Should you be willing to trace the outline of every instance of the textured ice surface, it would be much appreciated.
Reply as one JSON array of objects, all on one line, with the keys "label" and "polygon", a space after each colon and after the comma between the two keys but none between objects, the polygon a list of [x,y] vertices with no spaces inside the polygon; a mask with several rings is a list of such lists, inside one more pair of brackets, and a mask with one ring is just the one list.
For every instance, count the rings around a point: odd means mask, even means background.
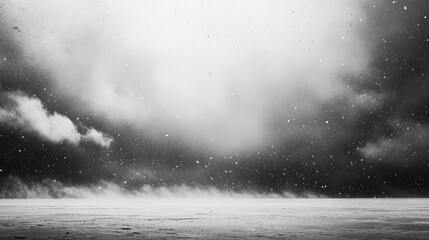
[{"label": "textured ice surface", "polygon": [[203,239],[399,239],[429,239],[429,199],[203,199],[52,199],[0,200],[0,239],[175,239],[179,238],[184,239],[198,238]]}]

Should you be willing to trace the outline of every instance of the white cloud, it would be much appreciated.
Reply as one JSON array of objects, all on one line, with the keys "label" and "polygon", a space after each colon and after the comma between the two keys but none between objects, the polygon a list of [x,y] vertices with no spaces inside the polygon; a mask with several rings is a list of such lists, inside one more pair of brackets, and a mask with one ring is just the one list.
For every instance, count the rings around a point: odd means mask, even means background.
[{"label": "white cloud", "polygon": [[361,148],[359,148],[360,153],[364,156],[369,159],[383,160],[401,163],[405,161],[417,160],[418,162],[423,155],[425,159],[429,155],[429,151],[427,150],[429,139],[429,126],[425,124],[422,124],[410,121],[405,121],[395,120],[390,122],[390,124],[396,133],[389,137],[381,137],[373,141],[369,141]]},{"label": "white cloud", "polygon": [[[395,138],[395,140],[389,139],[385,137],[381,137],[374,142],[368,142],[363,148],[359,148],[359,151],[365,156],[374,158],[378,158],[384,155],[391,154],[394,150],[396,154],[397,153],[401,151],[404,144],[400,144]],[[395,155],[398,156],[400,155]]]},{"label": "white cloud", "polygon": [[[5,20],[16,43],[22,47],[24,59],[29,63],[53,75],[53,84],[59,93],[73,95],[85,104],[78,104],[87,110],[108,117],[118,124],[129,122],[142,132],[150,133],[152,137],[159,138],[167,134],[191,146],[200,144],[220,152],[247,150],[264,144],[271,139],[292,137],[297,129],[294,125],[280,132],[273,125],[284,122],[289,118],[312,117],[320,111],[320,104],[344,92],[345,88],[339,76],[361,72],[366,66],[368,53],[361,32],[363,25],[360,19],[365,17],[357,1],[336,0],[328,4],[317,1],[124,1],[105,1],[101,2],[83,1],[54,1],[32,2],[16,0],[3,5]],[[22,30],[19,34],[13,31],[13,26],[18,26]],[[24,7],[33,11],[20,11]]]},{"label": "white cloud", "polygon": [[15,112],[4,109],[0,107],[0,121],[1,123],[5,122],[16,125],[17,124],[22,125],[24,124],[20,118],[19,118]]},{"label": "white cloud", "polygon": [[102,133],[92,128],[88,130],[86,134],[82,135],[78,132],[77,128],[69,118],[63,115],[56,113],[50,114],[43,105],[39,98],[30,97],[20,92],[13,92],[4,95],[10,102],[10,104],[4,108],[0,107],[0,122],[20,128],[27,131],[35,132],[41,137],[52,142],[59,142],[66,141],[73,144],[78,144],[82,139],[90,141],[103,147],[108,147],[113,140]]},{"label": "white cloud", "polygon": [[93,142],[103,147],[104,147],[108,148],[113,140],[112,138],[92,128],[90,128],[83,136],[82,134],[82,139]]}]

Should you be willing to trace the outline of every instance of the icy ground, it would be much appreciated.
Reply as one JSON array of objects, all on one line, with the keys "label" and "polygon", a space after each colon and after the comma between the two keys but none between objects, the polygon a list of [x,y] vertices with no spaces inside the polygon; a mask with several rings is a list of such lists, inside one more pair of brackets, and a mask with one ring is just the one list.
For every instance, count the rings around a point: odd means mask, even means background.
[{"label": "icy ground", "polygon": [[429,239],[429,199],[36,199],[26,199],[24,200],[0,200],[0,239],[191,239],[195,238],[204,239]]}]

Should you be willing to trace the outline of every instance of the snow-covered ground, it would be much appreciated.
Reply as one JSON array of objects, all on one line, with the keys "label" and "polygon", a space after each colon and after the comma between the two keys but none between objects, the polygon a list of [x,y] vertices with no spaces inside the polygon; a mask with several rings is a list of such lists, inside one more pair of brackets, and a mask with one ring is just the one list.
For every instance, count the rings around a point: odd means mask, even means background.
[{"label": "snow-covered ground", "polygon": [[149,199],[130,198],[126,199],[44,199],[0,200],[0,239],[175,239],[179,238],[184,239],[198,238],[203,239],[373,239],[429,239],[429,199],[227,199],[211,198],[189,199],[185,198],[171,199]]}]

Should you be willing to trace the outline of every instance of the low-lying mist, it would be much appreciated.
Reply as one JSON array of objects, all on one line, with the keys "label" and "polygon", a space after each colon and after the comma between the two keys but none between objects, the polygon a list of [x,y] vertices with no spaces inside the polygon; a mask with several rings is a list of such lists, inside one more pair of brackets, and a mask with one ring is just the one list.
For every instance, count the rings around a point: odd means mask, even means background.
[{"label": "low-lying mist", "polygon": [[49,179],[45,179],[39,182],[28,182],[14,176],[10,176],[0,184],[0,199],[19,199],[28,198],[32,199],[41,198],[130,198],[322,198],[327,197],[322,195],[309,192],[301,193],[294,193],[289,191],[285,191],[281,193],[267,193],[255,191],[242,191],[224,190],[213,187],[180,185],[170,186],[155,187],[147,185],[134,189],[128,189],[111,182],[101,181],[96,184],[86,185],[78,185],[68,186],[56,180]]}]

